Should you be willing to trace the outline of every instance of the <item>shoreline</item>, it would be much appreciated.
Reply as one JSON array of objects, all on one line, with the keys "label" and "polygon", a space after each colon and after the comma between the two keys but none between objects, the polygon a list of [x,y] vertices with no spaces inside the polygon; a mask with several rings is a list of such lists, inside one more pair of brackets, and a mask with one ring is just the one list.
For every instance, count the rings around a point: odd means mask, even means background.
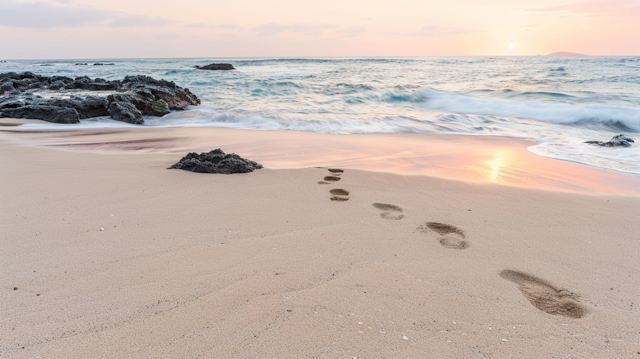
[{"label": "shoreline", "polygon": [[330,165],[369,171],[433,177],[477,183],[496,184],[525,188],[599,195],[610,194],[640,196],[640,175],[632,174],[585,165],[575,162],[544,157],[528,151],[534,140],[487,136],[416,134],[363,134],[335,135],[296,131],[263,131],[208,127],[200,128],[147,128],[44,131],[21,129],[18,124],[43,123],[37,120],[0,119],[0,136],[6,140],[26,146],[41,146],[69,151],[88,151],[106,154],[127,152],[132,154],[149,153],[176,154],[175,163],[188,152],[207,152],[219,147],[228,153],[236,153],[273,169],[317,167]]},{"label": "shoreline", "polygon": [[[154,148],[103,153],[26,146],[8,142],[5,132],[0,138],[0,192],[6,210],[0,212],[4,308],[0,326],[7,335],[0,345],[0,353],[9,357],[165,356],[246,357],[421,357],[518,356],[557,356],[635,357],[639,340],[637,302],[640,241],[640,198],[611,195],[597,196],[350,169],[335,163],[326,163],[344,170],[339,181],[324,186],[317,183],[330,173],[326,168],[266,169],[238,175],[212,175],[165,169],[184,152],[179,146],[154,152]],[[348,191],[348,201],[329,200],[335,189]],[[265,148],[244,132],[244,145]],[[432,221],[450,226],[429,227]],[[193,135],[182,139],[193,146]],[[238,150],[243,157],[257,159]]]}]

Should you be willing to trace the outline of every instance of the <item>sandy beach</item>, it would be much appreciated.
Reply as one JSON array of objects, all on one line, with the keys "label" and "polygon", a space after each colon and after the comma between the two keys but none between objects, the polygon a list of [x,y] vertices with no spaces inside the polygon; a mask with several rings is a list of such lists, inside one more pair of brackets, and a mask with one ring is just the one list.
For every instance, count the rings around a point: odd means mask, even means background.
[{"label": "sandy beach", "polygon": [[[384,135],[342,136],[292,132],[210,129],[87,130],[62,132],[26,132],[6,121],[0,130],[0,157],[2,300],[0,355],[10,358],[162,357],[261,358],[527,358],[531,357],[640,358],[640,188],[636,177],[536,156],[526,151],[528,141],[502,138],[416,135]],[[266,168],[249,174],[213,175],[166,169],[189,151],[208,151],[218,147],[261,163]]]}]

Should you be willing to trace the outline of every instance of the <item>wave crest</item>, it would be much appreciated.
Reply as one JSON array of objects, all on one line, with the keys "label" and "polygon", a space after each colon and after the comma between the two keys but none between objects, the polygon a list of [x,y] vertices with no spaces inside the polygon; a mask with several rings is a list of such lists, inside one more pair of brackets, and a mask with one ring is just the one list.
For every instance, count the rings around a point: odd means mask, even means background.
[{"label": "wave crest", "polygon": [[640,132],[640,107],[626,107],[599,105],[580,105],[554,104],[537,101],[504,101],[480,98],[448,92],[429,90],[420,91],[425,98],[425,106],[429,108],[453,113],[507,117],[559,124],[583,124],[588,123],[606,125],[613,129],[624,129],[635,132]]}]

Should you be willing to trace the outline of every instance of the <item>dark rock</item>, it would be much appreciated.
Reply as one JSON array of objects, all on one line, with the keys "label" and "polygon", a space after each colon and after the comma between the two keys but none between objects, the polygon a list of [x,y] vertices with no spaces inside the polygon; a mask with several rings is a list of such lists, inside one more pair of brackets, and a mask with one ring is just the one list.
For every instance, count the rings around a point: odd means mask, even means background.
[{"label": "dark rock", "polygon": [[128,93],[116,93],[112,94],[107,97],[107,100],[109,104],[113,102],[131,102],[133,101],[133,97],[130,92],[126,92]]},{"label": "dark rock", "polygon": [[14,72],[7,72],[9,73],[4,73],[0,74],[0,82],[4,82],[10,80],[16,79],[18,78],[18,74]]},{"label": "dark rock", "polygon": [[587,141],[584,143],[591,144],[592,144],[605,147],[630,147],[632,143],[636,142],[634,140],[621,134],[613,137],[610,141],[606,142],[600,141]]},{"label": "dark rock", "polygon": [[112,63],[95,63],[92,65],[97,66],[112,66],[116,64]]},{"label": "dark rock", "polygon": [[51,90],[59,90],[65,88],[73,88],[74,79],[68,77],[60,76],[54,76],[52,77],[46,77],[41,80],[41,83]]},{"label": "dark rock", "polygon": [[36,78],[25,78],[21,79],[15,80],[12,81],[13,87],[17,89],[18,91],[23,92],[30,89],[43,87],[42,86],[42,85],[38,79]]},{"label": "dark rock", "polygon": [[29,104],[25,98],[16,98],[12,96],[8,97],[6,97],[2,99],[0,99],[0,109],[9,108],[18,108]]},{"label": "dark rock", "polygon": [[163,116],[171,111],[167,108],[166,112],[156,110],[154,106],[157,102],[162,101],[166,104],[163,100],[160,100],[156,101],[155,97],[149,89],[141,88],[136,90],[125,93],[117,93],[110,95],[107,99],[109,103],[116,101],[125,102],[130,102],[140,111],[142,115],[159,116]]},{"label": "dark rock", "polygon": [[27,78],[31,79],[35,79],[39,78],[33,73],[31,72],[24,72],[20,74],[17,74],[17,79],[27,79]]},{"label": "dark rock", "polygon": [[82,76],[75,79],[73,83],[73,88],[77,89],[81,89],[95,91],[102,91],[117,90],[121,85],[119,81],[107,81],[103,79],[99,78],[93,80],[86,76]]},{"label": "dark rock", "polygon": [[79,122],[79,117],[78,113],[75,109],[71,108],[42,105],[29,105],[16,108],[4,108],[0,109],[0,117],[15,118],[37,119],[55,123],[62,123],[66,124],[77,123]]},{"label": "dark rock", "polygon": [[89,96],[85,98],[78,97],[74,97],[70,99],[55,99],[46,101],[46,105],[61,107],[73,108],[78,112],[80,119],[84,119],[103,116],[109,116],[108,107],[109,107],[109,103],[106,98]]},{"label": "dark rock", "polygon": [[144,89],[136,91],[131,91],[124,93],[116,93],[109,95],[107,99],[109,103],[114,102],[112,101],[128,102],[132,103],[143,115],[155,115],[153,112],[152,105],[155,100],[155,98],[151,92]]},{"label": "dark rock", "polygon": [[157,100],[153,94],[149,89],[143,88],[138,88],[138,89],[131,91],[130,95],[132,99],[131,101],[136,107],[143,115],[161,116],[164,114],[157,113],[153,108],[153,103]]},{"label": "dark rock", "polygon": [[207,65],[203,66],[199,66],[197,65],[193,67],[200,70],[231,70],[235,69],[232,64],[222,63],[214,63]]},{"label": "dark rock", "polygon": [[54,90],[58,90],[63,88],[67,86],[67,85],[65,82],[61,81],[53,81],[48,87],[49,89]]},{"label": "dark rock", "polygon": [[41,82],[31,82],[27,87],[28,90],[39,89],[43,88],[46,85]]},{"label": "dark rock", "polygon": [[[173,110],[183,110],[188,106],[200,104],[200,100],[186,88],[181,88],[173,82],[154,79],[148,76],[128,76],[122,81],[110,81],[100,78],[92,79],[86,76],[78,77],[74,79],[62,76],[55,76],[51,77],[36,75],[30,72],[18,73],[0,73],[0,96],[0,109],[16,109],[27,106],[51,106],[75,110],[80,119],[111,115],[113,119],[138,124],[143,124],[142,115],[162,116]],[[107,97],[89,96],[75,96],[70,99],[45,99],[37,95],[39,89],[61,91],[68,90],[69,94],[79,94],[74,90],[93,91],[110,91],[115,92]],[[66,111],[56,112],[52,119],[42,118],[46,112],[39,111],[37,118],[52,122],[66,123],[59,117]],[[24,112],[12,111],[12,116],[22,117]],[[25,112],[34,113],[33,109]],[[132,106],[122,105],[126,102]],[[120,103],[112,106],[116,102]]]},{"label": "dark rock", "polygon": [[130,89],[135,93],[141,95],[139,91],[144,89],[151,93],[156,101],[161,99],[165,101],[171,110],[181,110],[191,105],[199,105],[200,101],[195,95],[190,92],[188,88],[182,88],[178,86],[173,82],[162,80],[156,80],[151,77],[142,75],[136,76],[127,76],[122,82],[122,87]]},{"label": "dark rock", "polygon": [[114,101],[109,104],[108,111],[109,114],[114,120],[121,121],[133,124],[143,124],[144,122],[142,115],[136,108],[134,105],[129,102],[119,101]]},{"label": "dark rock", "polygon": [[74,79],[64,76],[53,76],[49,78],[50,82],[57,81],[61,81],[67,84],[73,83]]},{"label": "dark rock", "polygon": [[178,162],[168,169],[180,169],[200,173],[219,173],[223,174],[244,173],[248,173],[264,167],[256,162],[241,157],[235,154],[225,154],[220,148],[206,153],[189,153]]},{"label": "dark rock", "polygon": [[89,64],[87,63],[75,63],[75,66],[86,66]]},{"label": "dark rock", "polygon": [[5,82],[0,84],[0,95],[7,93],[9,94],[12,93],[17,92],[17,91],[14,87],[12,82]]}]

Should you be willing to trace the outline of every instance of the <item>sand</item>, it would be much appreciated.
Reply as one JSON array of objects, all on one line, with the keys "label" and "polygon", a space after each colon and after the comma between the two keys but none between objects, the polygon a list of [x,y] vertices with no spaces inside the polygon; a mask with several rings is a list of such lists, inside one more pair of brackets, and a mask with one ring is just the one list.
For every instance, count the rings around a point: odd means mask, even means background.
[{"label": "sand", "polygon": [[[0,134],[0,193],[4,209],[0,213],[2,290],[0,354],[7,357],[74,358],[99,357],[325,358],[520,357],[640,357],[640,261],[640,196],[602,194],[597,182],[592,194],[501,185],[477,179],[465,182],[430,176],[368,171],[345,166],[344,158],[306,155],[324,168],[280,168],[270,165],[269,149],[254,143],[256,156],[220,146],[265,165],[266,169],[239,175],[213,175],[166,169],[183,155],[183,147],[105,145],[101,135],[82,134],[84,144],[92,137],[103,145],[56,146],[45,138],[74,134]],[[254,131],[222,131],[226,143],[249,143]],[[154,138],[183,138],[179,129],[169,129],[148,135]],[[526,145],[500,142],[525,157]],[[579,167],[603,175],[609,185],[615,174]],[[634,178],[621,176],[621,181],[632,187]],[[499,145],[490,141],[481,150]],[[578,165],[544,159],[571,167]],[[281,147],[291,144],[281,137]]]}]

